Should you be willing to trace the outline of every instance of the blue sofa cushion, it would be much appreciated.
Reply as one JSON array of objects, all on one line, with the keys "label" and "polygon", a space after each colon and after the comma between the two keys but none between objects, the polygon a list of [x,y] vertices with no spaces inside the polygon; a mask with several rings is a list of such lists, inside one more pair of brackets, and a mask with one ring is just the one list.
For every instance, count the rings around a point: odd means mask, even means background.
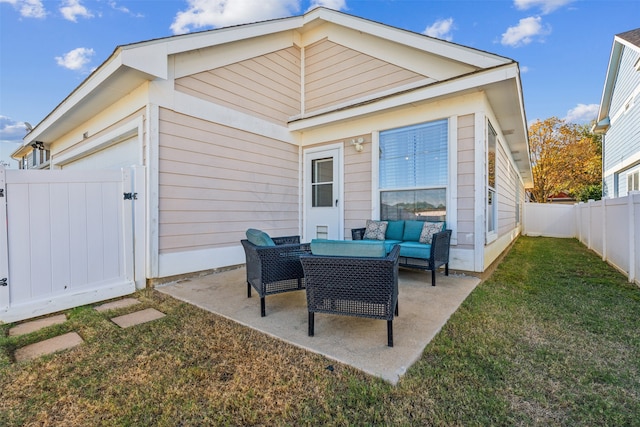
[{"label": "blue sofa cushion", "polygon": [[276,246],[275,244],[268,234],[260,230],[254,229],[247,229],[246,234],[247,240],[251,243],[257,246]]},{"label": "blue sofa cushion", "polygon": [[400,256],[403,257],[415,258],[424,259],[428,259],[430,255],[431,245],[423,244],[422,243],[405,241],[405,242],[400,243]]},{"label": "blue sofa cushion", "polygon": [[396,220],[394,221],[388,221],[387,229],[386,231],[385,240],[394,240],[401,241],[403,238],[404,230],[404,226],[405,220]]},{"label": "blue sofa cushion", "polygon": [[425,222],[419,238],[419,243],[432,244],[433,235],[444,230],[444,222]]},{"label": "blue sofa cushion", "polygon": [[382,258],[386,256],[385,246],[383,241],[373,240],[358,240],[354,241],[350,240],[345,241],[335,240],[313,239],[310,244],[311,251],[313,255],[333,256],[352,257],[375,257]]},{"label": "blue sofa cushion", "polygon": [[388,224],[387,221],[379,221],[367,220],[365,232],[363,239],[368,240],[366,239],[373,240],[385,240],[385,236]]},{"label": "blue sofa cushion", "polygon": [[387,254],[390,253],[393,248],[396,244],[399,244],[403,242],[400,240],[385,240],[384,242],[385,250]]},{"label": "blue sofa cushion", "polygon": [[418,242],[421,234],[424,223],[423,221],[410,220],[406,220],[405,223],[403,236],[402,240],[407,241]]}]

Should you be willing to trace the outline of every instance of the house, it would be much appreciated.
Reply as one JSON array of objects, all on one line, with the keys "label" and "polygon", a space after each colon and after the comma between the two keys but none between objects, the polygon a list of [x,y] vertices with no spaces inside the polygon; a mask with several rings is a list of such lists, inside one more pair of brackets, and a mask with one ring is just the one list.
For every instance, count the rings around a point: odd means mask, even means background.
[{"label": "house", "polygon": [[113,54],[31,131],[13,157],[17,160],[29,155],[37,141],[50,153],[46,168],[87,170],[142,166],[146,177],[145,271],[152,284],[173,277],[245,263],[240,241],[248,228],[259,228],[275,236],[300,234],[304,242],[316,238],[350,238],[350,229],[364,226],[366,219],[442,218],[453,231],[451,268],[482,273],[520,233],[524,189],[532,185],[526,122],[518,63],[512,59],[320,7],[299,16],[170,37],[117,47]]},{"label": "house", "polygon": [[609,62],[601,101],[594,132],[602,134],[603,154],[603,198],[625,197],[630,191],[640,191],[640,28],[615,35]]}]

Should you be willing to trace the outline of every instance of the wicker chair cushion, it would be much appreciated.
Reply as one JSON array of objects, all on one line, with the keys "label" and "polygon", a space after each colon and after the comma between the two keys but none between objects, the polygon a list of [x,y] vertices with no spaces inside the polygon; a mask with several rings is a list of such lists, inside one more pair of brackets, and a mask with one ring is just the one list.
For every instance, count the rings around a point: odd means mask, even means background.
[{"label": "wicker chair cushion", "polygon": [[373,257],[380,258],[386,256],[385,246],[383,241],[362,240],[360,241],[349,241],[313,239],[310,244],[312,255],[330,256],[351,257]]},{"label": "wicker chair cushion", "polygon": [[385,239],[388,240],[396,240],[400,241],[403,239],[404,231],[404,226],[405,220],[396,220],[394,221],[388,221],[388,225],[387,227]]},{"label": "wicker chair cushion", "polygon": [[444,228],[444,222],[424,222],[422,230],[419,239],[419,243],[429,244],[429,246],[432,242],[433,235],[443,230]]},{"label": "wicker chair cushion", "polygon": [[423,221],[410,220],[406,220],[405,223],[404,232],[402,240],[405,241],[409,241],[418,242],[421,234],[424,223]]},{"label": "wicker chair cushion", "polygon": [[375,240],[385,240],[385,236],[388,224],[388,221],[379,221],[367,220],[366,228],[364,236],[364,239]]},{"label": "wicker chair cushion", "polygon": [[268,234],[260,230],[254,229],[248,229],[246,232],[247,240],[253,244],[257,246],[276,246],[274,242]]}]

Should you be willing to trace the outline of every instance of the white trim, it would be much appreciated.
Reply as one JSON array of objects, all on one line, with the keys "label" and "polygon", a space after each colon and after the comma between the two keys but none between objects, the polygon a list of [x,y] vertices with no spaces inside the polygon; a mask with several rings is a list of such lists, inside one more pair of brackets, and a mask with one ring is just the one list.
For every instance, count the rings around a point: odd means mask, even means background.
[{"label": "white trim", "polygon": [[146,184],[147,206],[147,245],[146,258],[147,278],[152,278],[159,277],[160,270],[159,253],[159,106],[156,104],[148,104],[146,110],[146,145],[147,177]]},{"label": "white trim", "polygon": [[462,91],[472,90],[477,91],[479,87],[507,80],[516,77],[518,72],[517,65],[510,64],[499,68],[459,77],[453,80],[429,85],[425,87],[395,96],[386,97],[379,100],[350,108],[319,115],[311,114],[306,118],[291,122],[288,127],[292,131],[301,131],[345,120],[351,120],[357,117],[372,114],[378,114],[388,109],[394,109],[406,105],[433,102],[433,98],[446,96],[448,97],[459,96]]},{"label": "white trim", "polygon": [[371,159],[372,171],[371,180],[372,178],[371,187],[371,198],[372,202],[370,219],[380,218],[380,199],[379,178],[380,142],[380,131],[378,130],[371,133],[372,137],[372,146]]},{"label": "white trim", "polygon": [[288,128],[227,107],[221,106],[175,90],[173,94],[173,102],[161,102],[161,106],[166,106],[176,112],[223,125],[286,142],[295,145],[299,145]]},{"label": "white trim", "polygon": [[474,207],[475,212],[474,217],[474,267],[473,271],[484,271],[484,258],[485,236],[486,225],[485,224],[486,200],[485,163],[486,137],[486,119],[484,111],[476,111],[474,119],[475,147],[474,145],[474,172],[475,184]]},{"label": "white trim", "polygon": [[621,173],[630,168],[633,167],[636,163],[640,162],[640,152],[637,152],[620,162],[611,167],[604,172],[604,176],[605,178],[609,176],[613,175],[617,173]]},{"label": "white trim", "polygon": [[[140,143],[140,135],[142,134],[143,122],[142,116],[136,118],[85,144],[81,144],[65,153],[59,154],[51,157],[50,162],[52,169],[60,167],[113,145],[137,135]],[[140,164],[142,156],[136,159],[136,164]],[[140,156],[141,147],[137,152]]]},{"label": "white trim", "polygon": [[458,164],[458,115],[448,117],[449,127],[448,155],[449,161],[448,171],[447,202],[447,214],[446,227],[452,230],[451,240],[450,244],[453,246],[457,245],[457,217],[458,209],[457,204],[458,194],[457,190]]},{"label": "white trim", "polygon": [[245,254],[240,244],[234,246],[168,253],[159,255],[159,265],[160,265],[158,277],[162,278],[185,274],[238,265],[245,264]]}]

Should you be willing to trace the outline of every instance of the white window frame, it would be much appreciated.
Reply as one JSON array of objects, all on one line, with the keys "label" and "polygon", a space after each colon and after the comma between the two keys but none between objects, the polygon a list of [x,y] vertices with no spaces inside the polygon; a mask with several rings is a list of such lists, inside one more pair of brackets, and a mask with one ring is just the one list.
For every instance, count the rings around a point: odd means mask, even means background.
[{"label": "white window frame", "polygon": [[[498,179],[497,166],[497,148],[499,143],[497,133],[489,120],[487,120],[486,133],[485,172],[485,183],[486,187],[485,196],[485,228],[486,244],[491,243],[497,239],[498,231],[498,204],[497,183]],[[494,186],[489,186],[489,161],[490,147],[489,136],[492,131],[494,135]],[[488,203],[491,198],[491,205]]]}]

